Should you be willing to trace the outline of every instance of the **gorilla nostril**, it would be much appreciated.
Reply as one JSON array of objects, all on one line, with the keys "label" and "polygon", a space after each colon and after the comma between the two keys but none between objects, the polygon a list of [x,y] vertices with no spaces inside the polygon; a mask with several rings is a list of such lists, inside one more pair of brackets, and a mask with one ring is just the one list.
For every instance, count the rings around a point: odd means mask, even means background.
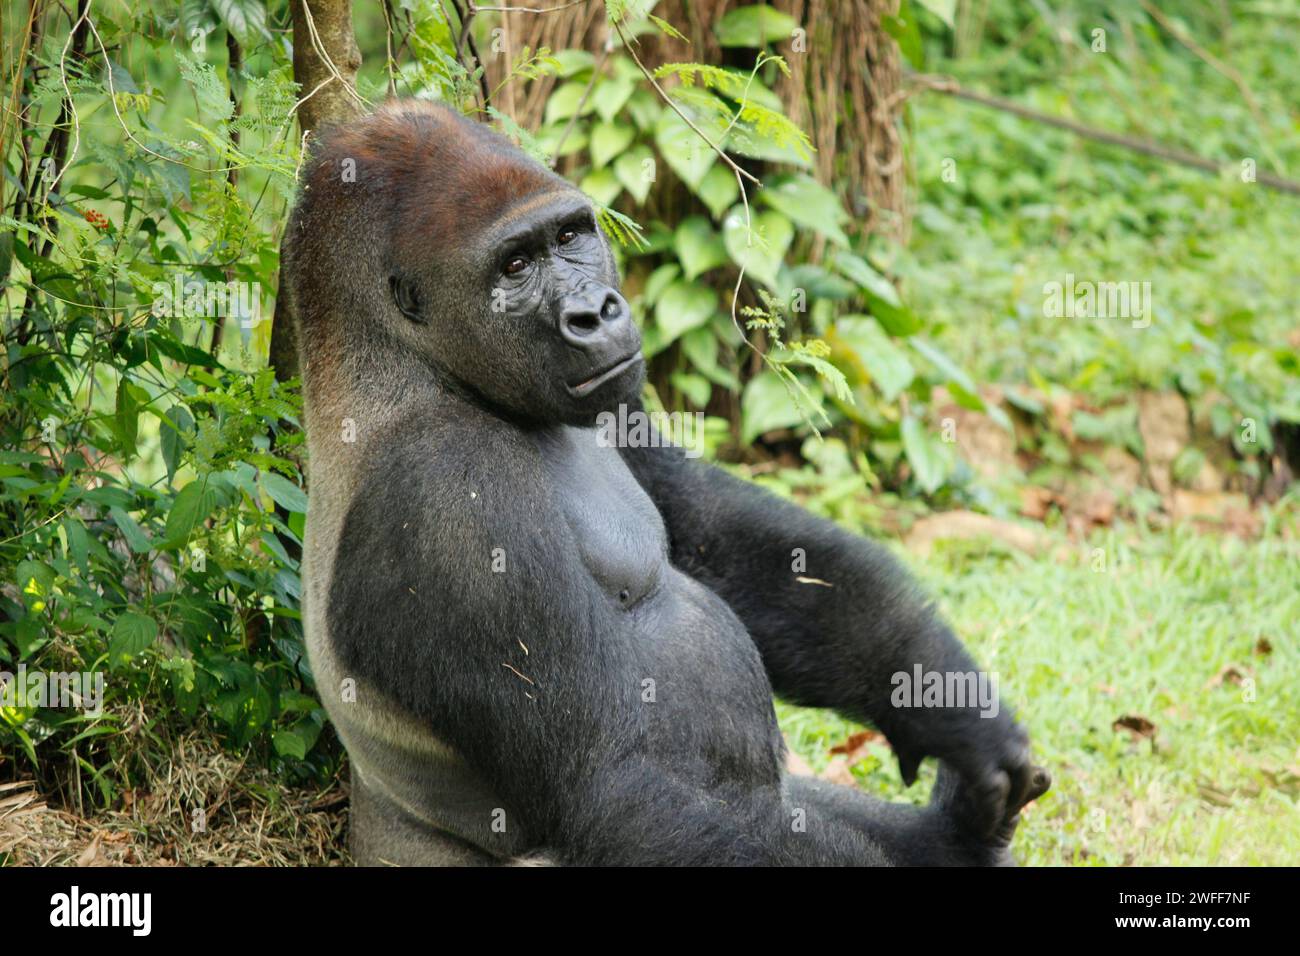
[{"label": "gorilla nostril", "polygon": [[608,321],[619,317],[623,313],[622,305],[617,297],[612,295],[607,297],[602,307],[601,313],[603,318]]},{"label": "gorilla nostril", "polygon": [[599,329],[601,320],[595,313],[575,313],[566,316],[563,323],[566,330],[575,335],[590,335]]}]

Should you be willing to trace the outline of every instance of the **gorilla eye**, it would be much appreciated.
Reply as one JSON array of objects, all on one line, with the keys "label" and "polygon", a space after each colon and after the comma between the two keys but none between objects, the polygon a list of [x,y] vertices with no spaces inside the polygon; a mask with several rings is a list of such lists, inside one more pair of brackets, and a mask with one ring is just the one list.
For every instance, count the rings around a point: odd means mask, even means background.
[{"label": "gorilla eye", "polygon": [[504,268],[504,272],[508,275],[516,275],[524,270],[528,264],[528,260],[522,256],[516,256],[509,259]]},{"label": "gorilla eye", "polygon": [[557,240],[560,245],[566,245],[577,239],[577,234],[575,230],[571,228],[566,228],[559,233]]}]

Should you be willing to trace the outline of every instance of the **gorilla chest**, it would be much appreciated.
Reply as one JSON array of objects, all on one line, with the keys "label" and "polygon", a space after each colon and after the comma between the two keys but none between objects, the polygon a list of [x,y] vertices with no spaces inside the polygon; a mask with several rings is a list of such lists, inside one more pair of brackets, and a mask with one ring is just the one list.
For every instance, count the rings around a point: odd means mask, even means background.
[{"label": "gorilla chest", "polygon": [[659,511],[623,463],[616,449],[598,446],[595,430],[566,427],[539,437],[538,442],[551,484],[551,491],[573,535],[581,561],[601,589],[623,608],[633,607],[659,586],[668,564],[667,536]]}]

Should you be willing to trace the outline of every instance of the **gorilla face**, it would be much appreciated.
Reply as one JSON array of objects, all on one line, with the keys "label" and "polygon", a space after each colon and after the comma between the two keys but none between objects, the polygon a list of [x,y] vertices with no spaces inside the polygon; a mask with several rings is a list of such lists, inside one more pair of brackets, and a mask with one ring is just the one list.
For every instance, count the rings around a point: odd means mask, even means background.
[{"label": "gorilla face", "polygon": [[612,409],[638,394],[644,374],[640,334],[620,293],[613,255],[585,196],[568,186],[521,199],[475,236],[468,236],[447,254],[432,287],[445,289],[454,301],[430,302],[418,275],[394,276],[393,295],[400,312],[415,324],[416,335],[425,339],[433,364],[460,387],[513,418],[540,423],[591,424],[599,412]]},{"label": "gorilla face", "polygon": [[547,203],[490,238],[497,254],[489,259],[491,288],[486,321],[523,333],[532,344],[529,399],[541,402],[562,421],[586,420],[639,390],[644,369],[639,333],[631,319],[629,306],[620,293],[612,255],[586,199],[575,193]]}]

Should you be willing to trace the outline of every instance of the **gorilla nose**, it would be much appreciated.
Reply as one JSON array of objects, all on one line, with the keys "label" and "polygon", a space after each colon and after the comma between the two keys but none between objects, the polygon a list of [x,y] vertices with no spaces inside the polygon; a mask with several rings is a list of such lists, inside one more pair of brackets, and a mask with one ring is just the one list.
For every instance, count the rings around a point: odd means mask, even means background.
[{"label": "gorilla nose", "polygon": [[623,331],[621,326],[630,322],[630,310],[625,300],[616,292],[609,290],[598,305],[591,301],[569,301],[562,308],[559,321],[560,336],[570,345],[585,350],[602,347]]}]

